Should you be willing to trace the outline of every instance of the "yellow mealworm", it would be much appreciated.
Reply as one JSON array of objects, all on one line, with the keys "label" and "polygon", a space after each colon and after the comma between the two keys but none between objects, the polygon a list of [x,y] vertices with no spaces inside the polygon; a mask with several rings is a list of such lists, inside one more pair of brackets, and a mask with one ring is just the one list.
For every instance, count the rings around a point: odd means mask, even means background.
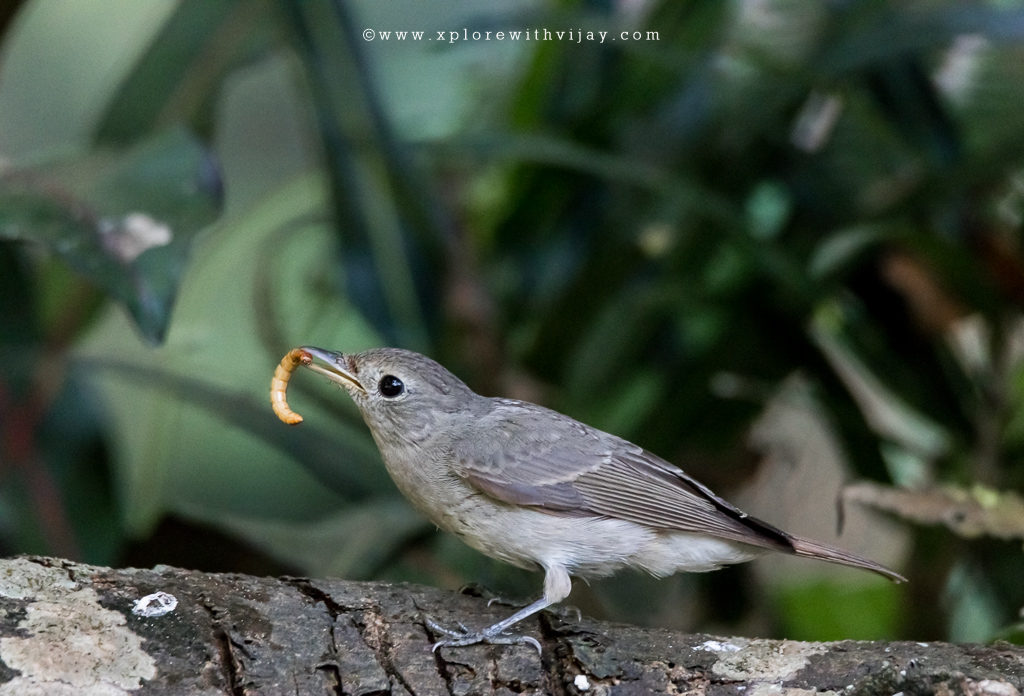
[{"label": "yellow mealworm", "polygon": [[312,355],[300,348],[296,348],[289,351],[281,360],[276,368],[271,382],[270,399],[273,410],[280,420],[290,425],[297,424],[303,422],[303,417],[291,409],[287,403],[286,396],[287,385],[292,373],[299,364],[308,365],[312,362]]}]

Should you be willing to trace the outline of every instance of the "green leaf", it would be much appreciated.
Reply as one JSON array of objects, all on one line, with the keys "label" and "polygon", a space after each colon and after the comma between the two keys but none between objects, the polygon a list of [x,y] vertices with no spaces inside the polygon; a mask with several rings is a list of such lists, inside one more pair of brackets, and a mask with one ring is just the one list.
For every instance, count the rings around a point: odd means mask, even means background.
[{"label": "green leaf", "polygon": [[444,238],[452,227],[437,196],[431,195],[432,183],[423,176],[396,135],[385,111],[364,52],[366,42],[356,38],[359,28],[345,4],[286,4],[296,47],[311,83],[327,164],[347,295],[380,334],[392,343],[428,351],[438,336],[442,288],[437,270],[444,266]]},{"label": "green leaf", "polygon": [[32,169],[7,170],[0,175],[0,238],[36,242],[58,254],[71,266],[126,307],[145,339],[158,344],[165,334],[181,276],[196,234],[218,216],[221,196],[219,171],[205,148],[187,132],[176,129],[155,136],[123,152],[103,152]]},{"label": "green leaf", "polygon": [[128,75],[120,84],[103,115],[96,134],[99,143],[120,143],[129,142],[170,122],[186,122],[205,137],[213,131],[215,110],[219,101],[222,82],[233,74],[240,63],[255,59],[269,49],[273,23],[268,21],[270,6],[263,3],[243,3],[236,0],[206,0],[179,4]]}]

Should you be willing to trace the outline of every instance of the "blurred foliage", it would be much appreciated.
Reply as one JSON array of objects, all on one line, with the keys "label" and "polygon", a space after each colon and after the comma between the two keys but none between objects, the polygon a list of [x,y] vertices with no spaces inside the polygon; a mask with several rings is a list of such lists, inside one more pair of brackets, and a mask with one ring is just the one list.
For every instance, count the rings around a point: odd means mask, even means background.
[{"label": "blurred foliage", "polygon": [[[266,393],[274,364],[287,349],[303,343],[350,351],[390,343],[429,353],[483,392],[534,399],[657,451],[728,495],[754,476],[746,436],[793,375],[801,375],[803,407],[840,447],[851,477],[872,481],[855,500],[905,522],[865,541],[912,578],[906,588],[827,568],[810,578],[737,569],[658,581],[633,575],[576,589],[572,601],[615,618],[803,638],[878,637],[985,639],[1019,636],[1024,593],[1021,536],[959,538],[955,506],[932,491],[975,490],[972,511],[1024,489],[1024,323],[1024,119],[1024,9],[1019,2],[718,0],[351,1],[287,3],[222,0],[59,4],[37,0],[4,17],[0,89],[0,551],[62,554],[98,563],[153,562],[416,580],[451,586],[473,580],[501,593],[536,594],[539,578],[490,561],[429,527],[399,499],[352,404],[319,381],[299,374],[290,393],[306,424],[287,429],[270,414]],[[436,41],[436,30],[526,31],[541,38]],[[777,522],[800,520],[804,506],[769,502],[755,513]],[[1008,503],[999,507],[1000,524],[1023,527]],[[836,500],[840,490],[803,490],[806,499]],[[422,42],[382,35],[395,30],[424,31]],[[806,439],[798,430],[779,437],[796,451]],[[544,40],[543,32],[571,30],[577,38]],[[909,500],[939,505],[923,515]]]}]

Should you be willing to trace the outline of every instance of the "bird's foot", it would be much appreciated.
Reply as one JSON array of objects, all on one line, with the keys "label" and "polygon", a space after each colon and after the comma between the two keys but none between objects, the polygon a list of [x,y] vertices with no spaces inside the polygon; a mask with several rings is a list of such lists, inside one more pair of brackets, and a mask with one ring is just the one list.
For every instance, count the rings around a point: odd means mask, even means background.
[{"label": "bird's foot", "polygon": [[440,647],[460,647],[484,643],[496,645],[532,645],[540,655],[542,651],[541,644],[531,636],[510,634],[499,631],[492,631],[493,627],[472,633],[460,622],[457,629],[453,629],[443,626],[431,617],[424,617],[425,624],[431,631],[448,637],[434,643],[431,649],[435,653]]}]

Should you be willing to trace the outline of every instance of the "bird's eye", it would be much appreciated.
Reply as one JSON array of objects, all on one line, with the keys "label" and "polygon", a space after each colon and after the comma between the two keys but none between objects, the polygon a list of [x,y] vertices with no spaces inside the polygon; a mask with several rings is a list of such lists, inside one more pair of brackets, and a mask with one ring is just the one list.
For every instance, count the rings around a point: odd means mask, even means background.
[{"label": "bird's eye", "polygon": [[386,375],[380,379],[378,387],[380,392],[384,397],[393,398],[398,396],[403,393],[405,388],[403,382],[398,378],[392,375]]}]

